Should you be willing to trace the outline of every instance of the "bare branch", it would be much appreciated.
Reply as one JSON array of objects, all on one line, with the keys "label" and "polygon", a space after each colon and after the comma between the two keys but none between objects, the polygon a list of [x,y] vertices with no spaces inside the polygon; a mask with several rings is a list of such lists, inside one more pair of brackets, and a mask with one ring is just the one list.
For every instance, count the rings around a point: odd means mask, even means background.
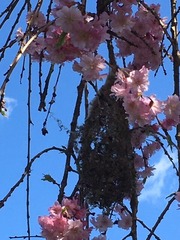
[{"label": "bare branch", "polygon": [[27,166],[26,164],[26,166],[23,173],[19,179],[11,188],[4,198],[0,200],[0,208],[4,207],[5,202],[10,198],[12,194],[21,183],[22,183],[29,172],[32,166],[32,165],[36,159],[41,157],[42,154],[43,156],[43,154],[53,150],[58,151],[62,153],[65,153],[65,150],[63,148],[59,148],[54,146],[53,147],[47,148],[43,150],[34,156],[31,160]]},{"label": "bare branch", "polygon": [[156,229],[160,224],[163,219],[165,215],[169,209],[172,203],[174,202],[175,198],[174,196],[173,198],[171,198],[168,202],[166,206],[162,212],[159,216],[156,222],[152,228],[151,232],[150,233],[146,239],[146,240],[150,240],[152,236],[153,236]]},{"label": "bare branch", "polygon": [[81,81],[77,89],[78,89],[78,93],[74,110],[73,117],[71,124],[70,134],[68,144],[67,151],[66,166],[65,164],[64,174],[61,183],[61,188],[58,197],[58,201],[61,202],[63,198],[64,194],[65,188],[67,185],[68,175],[71,158],[71,157],[73,150],[75,137],[75,133],[77,125],[77,121],[80,113],[80,109],[82,98],[83,93],[86,82],[83,80],[81,80]]}]

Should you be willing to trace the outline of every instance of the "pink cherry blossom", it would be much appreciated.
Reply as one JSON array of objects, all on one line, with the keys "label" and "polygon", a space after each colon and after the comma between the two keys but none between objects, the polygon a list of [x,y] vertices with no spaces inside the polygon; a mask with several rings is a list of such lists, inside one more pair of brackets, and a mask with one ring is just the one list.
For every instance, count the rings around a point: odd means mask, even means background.
[{"label": "pink cherry blossom", "polygon": [[84,51],[88,51],[87,52],[91,51],[96,51],[100,44],[106,40],[107,39],[109,39],[109,34],[107,34],[108,27],[105,25],[104,20],[104,16],[103,16],[99,18],[97,16],[92,20],[84,22],[78,22],[71,32],[71,39],[74,46]]},{"label": "pink cherry blossom", "polygon": [[60,216],[62,213],[62,206],[58,203],[60,202],[55,202],[55,204],[51,207],[49,209],[50,214],[53,216]]},{"label": "pink cherry blossom", "polygon": [[24,32],[23,32],[22,28],[18,28],[16,32],[16,39],[19,43],[19,41],[23,40],[24,36]]},{"label": "pink cherry blossom", "polygon": [[147,145],[143,147],[143,154],[146,159],[150,158],[155,152],[161,148],[161,146],[159,142],[155,141],[156,142],[153,142],[149,144],[147,144]]},{"label": "pink cherry blossom", "polygon": [[114,1],[113,0],[112,5],[114,12],[118,12],[125,15],[131,16],[133,12],[132,8],[134,3],[134,5],[137,5],[137,1],[135,0],[123,0],[119,1]]},{"label": "pink cherry blossom", "polygon": [[167,130],[171,130],[173,126],[176,126],[177,124],[177,122],[172,119],[169,119],[168,118],[164,119],[161,123],[162,127]]},{"label": "pink cherry blossom", "polygon": [[94,237],[92,240],[106,240],[107,239],[106,235],[101,235],[103,234],[99,235],[98,237]]},{"label": "pink cherry blossom", "polygon": [[125,76],[124,72],[120,69],[119,68],[116,74],[116,77],[117,79],[114,84],[111,88],[112,95],[116,96],[118,98],[116,99],[122,98],[128,94],[130,93],[131,87],[131,86],[127,80],[127,78]]},{"label": "pink cherry blossom", "polygon": [[154,175],[153,172],[155,169],[154,167],[148,166],[146,167],[145,168],[145,169],[141,171],[139,171],[137,172],[139,177],[144,178],[146,178]]},{"label": "pink cherry blossom", "polygon": [[129,93],[129,89],[128,86],[125,81],[121,82],[120,81],[116,81],[112,87],[111,88],[112,95],[114,95],[117,99],[122,98]]},{"label": "pink cherry blossom", "polygon": [[122,219],[118,221],[118,227],[122,228],[126,230],[128,230],[132,225],[132,217],[129,215],[122,215]]},{"label": "pink cherry blossom", "polygon": [[44,38],[40,37],[39,37],[28,46],[25,52],[26,53],[30,54],[32,56],[32,60],[35,61],[40,61],[40,59],[43,60],[43,53],[45,46],[45,42]]},{"label": "pink cherry blossom", "polygon": [[138,149],[140,148],[145,141],[147,136],[147,135],[145,131],[142,130],[144,129],[138,128],[134,129],[132,129],[131,138],[131,142],[132,146]]},{"label": "pink cherry blossom", "polygon": [[166,117],[166,119],[172,120],[171,119],[176,123],[174,124],[178,124],[180,121],[180,100],[178,96],[176,95],[172,95],[174,96],[169,96],[168,98],[164,103],[165,105],[164,109],[164,113]]},{"label": "pink cherry blossom", "polygon": [[76,199],[70,199],[64,198],[61,205],[57,202],[51,207],[49,209],[49,216],[43,216],[39,217],[39,223],[42,229],[42,236],[46,238],[48,240],[55,240],[59,239],[66,240],[77,240],[88,239],[92,228],[85,228],[86,224],[84,220],[86,213],[85,209],[80,207],[78,204],[78,200]]},{"label": "pink cherry blossom", "polygon": [[79,23],[74,30],[74,32],[71,32],[71,36],[72,40],[74,46],[84,51],[94,51],[99,45],[99,41],[96,40],[98,39],[93,38],[92,34],[91,33],[91,25],[87,23]]},{"label": "pink cherry blossom", "polygon": [[83,22],[83,17],[80,10],[77,7],[73,6],[69,7],[65,6],[63,6],[60,10],[56,12],[57,17],[56,21],[56,25],[61,27],[63,31],[68,33],[72,32],[74,28],[76,28],[77,23],[82,22]]},{"label": "pink cherry blossom", "polygon": [[180,201],[180,192],[176,192],[175,194],[175,198],[179,203]]},{"label": "pink cherry blossom", "polygon": [[145,162],[142,156],[141,156],[136,153],[134,159],[134,165],[136,169],[139,169],[144,167],[145,163]]},{"label": "pink cherry blossom", "polygon": [[124,12],[122,7],[119,7],[119,11],[112,12],[112,14],[110,16],[111,24],[110,22],[112,30],[113,31],[118,34],[122,32],[125,29],[130,29],[134,24],[131,20],[131,16],[130,16],[125,12]]},{"label": "pink cherry blossom", "polygon": [[144,185],[143,180],[137,179],[136,182],[136,192],[138,196],[142,193],[141,192],[144,187]]},{"label": "pink cherry blossom", "polygon": [[164,105],[162,101],[158,100],[155,95],[151,95],[149,98],[150,102],[149,101],[150,113],[153,117],[153,115],[156,116],[160,113],[162,113],[163,105]]},{"label": "pink cherry blossom", "polygon": [[120,205],[117,205],[115,209],[116,212],[119,213],[119,214],[121,218],[122,219],[118,221],[118,227],[128,230],[132,225],[132,218],[130,214]]},{"label": "pink cherry blossom", "polygon": [[80,240],[85,239],[83,240],[89,239],[89,235],[91,231],[91,229],[88,229],[84,230],[83,227],[83,223],[79,220],[70,220],[72,219],[68,220],[68,228],[64,235],[63,240]]},{"label": "pink cherry blossom", "polygon": [[83,74],[83,76],[84,80],[89,81],[94,80],[101,79],[101,75],[98,73],[101,71],[105,68],[105,62],[103,58],[99,55],[94,55],[91,53],[85,55],[84,56],[83,54],[80,60],[80,63],[78,63],[75,61],[73,68],[73,70],[79,72]]},{"label": "pink cherry blossom", "polygon": [[178,126],[176,125],[180,123],[180,100],[178,96],[176,95],[172,95],[174,96],[169,96],[167,100],[164,103],[164,113],[166,118],[161,123],[164,128],[168,130],[171,130],[173,126]]},{"label": "pink cherry blossom", "polygon": [[142,97],[137,98],[132,95],[130,95],[125,98],[124,97],[124,102],[123,104],[124,108],[128,115],[128,119],[130,124],[132,124],[132,126],[136,126],[137,125],[141,127],[142,127],[145,125],[149,125],[155,116],[151,114],[150,113],[149,108],[150,110],[149,104],[150,100],[148,98]]},{"label": "pink cherry blossom", "polygon": [[59,238],[64,236],[64,234],[66,231],[68,227],[68,220],[65,218],[61,216],[62,217],[54,216],[55,217],[47,216],[43,216],[38,218],[39,224],[41,225],[42,229],[42,236],[46,238],[48,240],[56,240],[58,236]]},{"label": "pink cherry blossom", "polygon": [[91,222],[95,227],[97,229],[101,232],[105,232],[107,229],[112,227],[113,226],[113,222],[112,221],[107,215],[101,214],[101,215],[99,214],[95,219],[94,216],[91,220]]},{"label": "pink cherry blossom", "polygon": [[135,125],[142,127],[146,125],[150,125],[157,115],[157,114],[161,113],[162,109],[161,106],[162,106],[161,102],[154,97],[155,96],[147,97],[143,96],[139,97],[134,96],[133,94],[130,94],[125,97],[124,96],[124,101],[123,105],[126,112],[127,112],[128,116],[129,123],[133,125],[133,126],[137,126]]},{"label": "pink cherry blossom", "polygon": [[143,93],[143,92],[148,90],[149,81],[148,79],[148,75],[149,71],[144,65],[140,70],[136,70],[132,71],[129,73],[129,77],[127,77],[127,81],[131,87],[131,91],[134,95],[136,92],[138,96],[139,95]]},{"label": "pink cherry blossom", "polygon": [[27,23],[34,27],[41,27],[45,25],[46,23],[46,19],[43,13],[39,11],[37,12],[29,12],[26,17],[26,19]]},{"label": "pink cherry blossom", "polygon": [[85,218],[87,211],[86,209],[79,206],[78,203],[78,199],[73,198],[73,199],[64,198],[62,202],[62,204],[63,214],[67,216],[68,218],[72,218],[72,217],[77,219],[81,219]]},{"label": "pink cherry blossom", "polygon": [[[124,28],[121,34],[124,38],[116,40],[117,46],[119,50],[119,56],[127,56],[133,54],[134,57],[132,61],[128,66],[132,68],[139,69],[144,65],[148,68],[155,69],[160,65],[161,61],[161,43],[163,36],[163,32],[162,28],[157,20],[153,14],[142,6],[140,6],[136,12],[134,16],[131,17],[131,23],[132,27],[128,28]],[[159,5],[151,5],[150,7],[159,15]],[[162,25],[163,23],[165,27],[165,19],[161,19]],[[129,4],[125,1],[127,5]]]},{"label": "pink cherry blossom", "polygon": [[81,54],[79,50],[80,49],[78,49],[72,45],[70,36],[68,33],[64,38],[64,42],[60,47],[58,44],[60,37],[63,32],[61,28],[56,26],[50,26],[48,29],[46,36],[45,43],[44,57],[45,59],[54,63],[62,63],[66,61],[71,61],[80,56]]},{"label": "pink cherry blossom", "polygon": [[76,3],[72,0],[54,0],[52,1],[56,4],[56,8],[63,8],[61,7],[66,6],[70,7]]},{"label": "pink cherry blossom", "polygon": [[137,97],[142,95],[143,92],[148,90],[149,83],[148,76],[149,70],[145,67],[144,66],[139,70],[134,70],[127,73],[126,74],[129,77],[125,77],[125,75],[122,70],[119,69],[116,75],[117,76],[117,80],[113,86],[112,85],[111,90],[117,98],[122,97],[124,97],[131,93],[132,94],[135,96],[136,95]]},{"label": "pink cherry blossom", "polygon": [[71,61],[75,59],[76,57],[80,56],[80,53],[78,49],[74,47],[71,43],[70,37],[67,34],[64,39],[64,43],[60,46],[58,46],[58,43],[62,33],[63,33],[62,29],[58,27],[54,26],[51,26],[47,28],[46,34],[46,38],[40,36],[27,47],[26,53],[30,54],[32,57],[32,59],[36,61],[43,60],[51,61],[53,63],[62,63],[66,61]]}]

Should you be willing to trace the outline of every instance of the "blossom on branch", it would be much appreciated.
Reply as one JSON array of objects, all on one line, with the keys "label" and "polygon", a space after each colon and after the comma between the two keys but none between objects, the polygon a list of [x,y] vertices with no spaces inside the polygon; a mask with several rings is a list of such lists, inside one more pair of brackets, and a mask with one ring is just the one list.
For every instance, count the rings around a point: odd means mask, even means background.
[{"label": "blossom on branch", "polygon": [[81,73],[82,73],[83,77],[84,80],[89,81],[93,81],[99,79],[100,79],[104,76],[102,74],[101,76],[99,72],[106,68],[105,63],[105,62],[103,58],[99,55],[94,55],[91,53],[83,55],[82,56],[79,63],[76,61],[75,61],[73,66],[73,70],[78,72]]},{"label": "blossom on branch", "polygon": [[87,240],[89,239],[89,235],[91,231],[90,227],[89,229],[84,229],[83,227],[83,223],[79,220],[68,220],[68,228],[66,232],[64,234],[64,238],[63,236],[62,240],[78,240],[85,239],[83,240],[87,239]]},{"label": "blossom on branch", "polygon": [[49,216],[43,216],[39,217],[39,223],[42,229],[42,236],[48,240],[55,240],[59,239],[64,240],[77,240],[88,239],[92,228],[87,228],[84,219],[86,215],[86,209],[82,208],[78,205],[77,199],[70,199],[64,198],[61,205],[57,202],[51,207],[49,209]]},{"label": "blossom on branch", "polygon": [[91,220],[91,222],[95,227],[97,229],[102,233],[102,232],[106,232],[109,227],[110,229],[113,225],[113,224],[112,220],[106,215],[102,214],[101,215],[99,214],[95,219],[94,216]]},{"label": "blossom on branch", "polygon": [[162,123],[163,127],[169,130],[173,126],[175,126],[180,123],[180,100],[178,96],[176,95],[172,95],[174,96],[169,96],[167,100],[164,103],[164,113],[166,117],[164,121]]},{"label": "blossom on branch", "polygon": [[35,28],[39,28],[45,25],[46,23],[46,19],[43,13],[41,12],[29,12],[26,17],[26,20],[28,24]]},{"label": "blossom on branch", "polygon": [[127,81],[129,84],[131,93],[135,95],[140,96],[143,92],[148,90],[149,82],[148,77],[149,71],[145,66],[141,66],[143,67],[139,70],[134,70],[130,72],[128,78],[127,76]]},{"label": "blossom on branch", "polygon": [[118,221],[118,227],[122,228],[126,230],[128,230],[132,225],[132,218],[130,214],[129,214],[125,208],[118,204],[119,205],[116,205],[115,211],[120,215],[121,219],[119,220]]},{"label": "blossom on branch", "polygon": [[[116,39],[116,43],[119,51],[118,55],[121,57],[125,57],[133,54],[133,59],[129,66],[131,68],[140,69],[144,65],[149,68],[153,70],[157,68],[161,63],[162,59],[161,58],[161,46],[162,48],[161,42],[163,38],[163,31],[162,27],[159,22],[153,14],[141,5],[140,6],[135,14],[131,16],[131,11],[130,13],[131,7],[129,1],[123,1],[124,3],[120,7],[116,7],[117,15],[119,19],[123,24],[119,26],[118,30],[116,16],[111,16],[112,20],[112,26],[115,33],[120,37]],[[152,4],[150,7],[160,18],[161,24],[165,26],[165,19],[161,19],[159,15],[159,5]],[[123,8],[124,10],[124,14],[122,17]]]},{"label": "blossom on branch", "polygon": [[53,0],[53,1],[56,5],[55,4],[56,10],[57,10],[63,7],[64,6],[70,7],[76,4],[75,3],[73,0]]},{"label": "blossom on branch", "polygon": [[97,237],[95,237],[91,240],[106,240],[107,238],[105,237],[107,236],[102,234]]},{"label": "blossom on branch", "polygon": [[64,6],[58,11],[56,13],[57,18],[55,24],[56,22],[56,25],[61,27],[64,32],[68,33],[73,31],[73,29],[76,29],[76,25],[81,22],[83,22],[83,17],[80,10],[76,7],[74,6],[70,7]]}]

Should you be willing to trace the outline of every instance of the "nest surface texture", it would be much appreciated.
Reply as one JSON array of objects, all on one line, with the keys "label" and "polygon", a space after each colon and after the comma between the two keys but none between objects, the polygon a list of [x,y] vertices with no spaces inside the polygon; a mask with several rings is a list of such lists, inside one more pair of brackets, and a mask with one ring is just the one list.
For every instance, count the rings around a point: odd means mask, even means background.
[{"label": "nest surface texture", "polygon": [[83,125],[80,130],[80,147],[77,166],[80,176],[80,180],[81,192],[83,196],[88,202],[90,205],[97,206],[101,208],[105,208],[110,207],[114,202],[121,203],[123,198],[131,195],[131,192],[133,188],[134,180],[133,150],[131,144],[131,138],[129,128],[129,126],[123,106],[123,102],[120,100],[116,101],[110,94],[110,89],[104,86],[100,90],[98,95],[92,103],[90,114]]}]

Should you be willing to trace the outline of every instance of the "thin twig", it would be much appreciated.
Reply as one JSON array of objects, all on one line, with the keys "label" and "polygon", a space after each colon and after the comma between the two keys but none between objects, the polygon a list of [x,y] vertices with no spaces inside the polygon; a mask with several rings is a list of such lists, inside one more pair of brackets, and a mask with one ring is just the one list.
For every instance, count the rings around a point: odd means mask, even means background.
[{"label": "thin twig", "polygon": [[62,153],[65,153],[65,150],[62,148],[57,147],[53,146],[54,147],[47,148],[43,150],[34,156],[31,160],[27,166],[26,164],[26,166],[23,173],[17,182],[13,185],[9,191],[5,196],[4,198],[0,200],[0,208],[4,207],[5,203],[10,198],[12,194],[21,183],[22,183],[29,172],[32,166],[32,165],[36,159],[41,157],[42,154],[43,156],[43,154],[48,152],[54,150],[58,151]]},{"label": "thin twig", "polygon": [[21,16],[24,11],[26,5],[26,1],[21,8],[17,15],[17,17],[14,22],[14,23],[11,28],[11,30],[10,30],[8,35],[6,39],[6,41],[3,47],[4,50],[2,52],[0,56],[0,61],[1,61],[3,57],[4,59],[4,54],[7,47],[10,41],[15,28],[16,28],[16,26],[18,23]]},{"label": "thin twig", "polygon": [[[171,20],[172,18],[171,26],[172,40],[173,38],[172,47],[173,66],[174,80],[174,94],[177,94],[175,95],[180,96],[180,85],[179,80],[180,82],[179,73],[180,62],[179,55],[178,36],[178,21],[176,13],[177,11],[177,1],[175,0],[171,0]],[[176,130],[176,138],[178,149],[180,149],[180,124],[178,124]],[[178,168],[180,172],[180,153],[178,150]],[[179,175],[179,191],[180,189],[180,173]]]},{"label": "thin twig", "polygon": [[[138,219],[136,220],[146,229],[151,233],[152,232],[151,228],[148,227],[142,220]],[[154,237],[158,240],[162,240],[154,233],[152,233]]]},{"label": "thin twig", "polygon": [[[47,123],[51,110],[52,106],[55,102],[57,86],[60,78],[62,67],[64,65],[60,65],[59,68],[59,69],[56,80],[53,90],[52,97],[49,103],[49,105],[46,117],[43,123],[42,134],[45,135],[49,132],[47,131],[46,127]],[[42,94],[44,95],[40,96],[44,98],[40,100],[42,102],[43,100],[45,105],[45,98],[47,94],[47,92],[46,92],[48,89],[48,84],[46,87],[46,83],[44,89],[44,90]],[[54,65],[51,65],[48,75],[45,82],[47,83],[50,79],[50,77],[54,69]],[[39,108],[38,109],[39,111]]]},{"label": "thin twig", "polygon": [[77,126],[77,121],[80,114],[80,110],[82,99],[85,83],[84,79],[83,81],[82,79],[81,81],[77,89],[78,89],[78,93],[75,106],[72,120],[71,125],[70,134],[68,142],[67,152],[66,163],[64,171],[64,174],[61,183],[61,188],[58,197],[58,201],[61,203],[64,195],[65,188],[67,185],[69,168],[70,164],[70,162],[73,150],[75,137],[75,133]]},{"label": "thin twig", "polygon": [[[28,96],[27,105],[28,109],[27,114],[28,119],[27,126],[27,165],[29,165],[31,157],[31,126],[32,122],[31,115],[31,103],[32,83],[32,60],[30,55],[29,58],[29,66],[28,83]],[[30,175],[31,169],[29,169],[29,171],[27,174],[26,191],[26,205],[27,223],[27,229],[28,239],[30,240],[31,233],[30,226]]]},{"label": "thin twig", "polygon": [[151,232],[149,234],[146,239],[147,240],[151,240],[149,239],[153,236],[156,229],[160,224],[163,219],[165,215],[169,209],[171,205],[175,199],[175,197],[174,197],[172,198],[168,201],[168,202],[166,206],[162,212],[159,216],[156,222],[152,228]]},{"label": "thin twig", "polygon": [[[9,239],[25,239],[29,237],[27,236],[13,236],[9,237]],[[39,235],[33,235],[35,236],[30,236],[30,238],[45,238]]]},{"label": "thin twig", "polygon": [[167,30],[167,26],[163,23],[161,19],[155,11],[147,5],[144,1],[140,0],[137,0],[137,2],[150,12],[151,12],[154,17],[155,17],[159,24],[162,28],[163,32],[164,32],[168,40],[172,43],[173,39],[170,35]]}]

